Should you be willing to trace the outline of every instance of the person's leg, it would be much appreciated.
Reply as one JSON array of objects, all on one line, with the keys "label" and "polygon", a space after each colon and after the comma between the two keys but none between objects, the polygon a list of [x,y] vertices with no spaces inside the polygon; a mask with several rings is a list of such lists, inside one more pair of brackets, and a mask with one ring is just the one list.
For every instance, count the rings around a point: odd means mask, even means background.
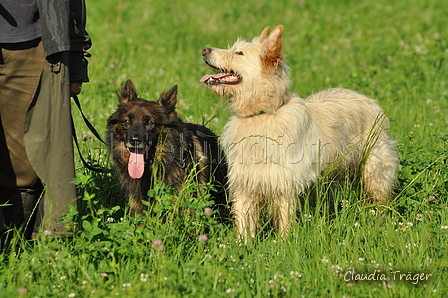
[{"label": "person's leg", "polygon": [[75,184],[71,183],[75,177],[70,98],[70,84],[68,66],[69,52],[63,52],[49,57],[49,62],[45,67],[32,102],[28,111],[25,123],[25,145],[28,157],[33,167],[45,186],[45,192],[43,200],[39,205],[39,209],[43,212],[42,227],[59,236],[70,236],[66,229],[66,224],[60,221],[60,217],[66,214],[70,206],[76,207],[77,199]]},{"label": "person's leg", "polygon": [[0,44],[1,53],[0,60],[0,204],[12,204],[7,207],[0,207],[0,231],[10,226],[14,226],[18,228],[29,221],[29,217],[34,208],[42,190],[42,186],[28,159],[24,145],[24,127],[26,112],[31,101],[43,69],[46,63],[44,52],[40,40],[35,40],[26,43],[10,44]]}]

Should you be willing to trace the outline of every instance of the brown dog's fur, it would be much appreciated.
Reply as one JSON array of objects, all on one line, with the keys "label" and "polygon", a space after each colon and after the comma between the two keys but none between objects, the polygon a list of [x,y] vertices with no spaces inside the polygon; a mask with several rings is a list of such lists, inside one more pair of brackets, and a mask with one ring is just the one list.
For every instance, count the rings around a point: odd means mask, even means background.
[{"label": "brown dog's fur", "polygon": [[283,26],[279,25],[271,33],[267,26],[260,35],[249,42],[240,39],[229,49],[203,48],[204,63],[224,73],[204,76],[201,80],[213,93],[226,96],[229,104],[234,113],[225,127],[221,139],[229,165],[229,191],[238,234],[244,238],[247,234],[254,237],[263,209],[267,207],[276,227],[285,234],[289,232],[291,221],[295,218],[298,195],[306,190],[325,172],[332,171],[337,178],[339,172],[363,177],[365,193],[377,204],[384,204],[389,197],[396,177],[398,162],[396,144],[390,137],[388,119],[376,101],[353,91],[340,88],[326,90],[312,95],[305,100],[290,92],[289,70],[281,53]]},{"label": "brown dog's fur", "polygon": [[186,172],[197,166],[197,182],[203,185],[211,182],[216,184],[218,191],[213,194],[215,198],[215,204],[222,206],[227,204],[223,187],[226,182],[227,167],[222,155],[217,136],[210,130],[203,126],[183,122],[179,119],[175,109],[177,101],[177,85],[170,90],[161,94],[157,102],[148,101],[138,97],[132,81],[128,80],[120,92],[118,109],[112,114],[107,123],[107,138],[121,186],[128,196],[132,215],[140,214],[147,208],[141,201],[149,198],[147,194],[153,178],[153,172],[157,166],[156,178],[168,185],[182,186],[185,180]]}]

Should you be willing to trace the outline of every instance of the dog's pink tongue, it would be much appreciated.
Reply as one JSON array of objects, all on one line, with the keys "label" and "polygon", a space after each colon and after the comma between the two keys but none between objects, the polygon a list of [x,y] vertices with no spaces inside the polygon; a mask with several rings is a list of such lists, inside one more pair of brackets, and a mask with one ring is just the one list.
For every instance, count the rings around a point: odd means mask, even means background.
[{"label": "dog's pink tongue", "polygon": [[215,79],[219,79],[228,75],[227,73],[221,73],[217,74],[211,75],[208,74],[204,75],[200,80],[200,82],[204,82],[211,78]]},{"label": "dog's pink tongue", "polygon": [[128,172],[130,177],[134,179],[138,179],[142,177],[144,172],[144,153],[140,153],[139,150],[130,150],[128,149],[130,156],[128,166]]}]

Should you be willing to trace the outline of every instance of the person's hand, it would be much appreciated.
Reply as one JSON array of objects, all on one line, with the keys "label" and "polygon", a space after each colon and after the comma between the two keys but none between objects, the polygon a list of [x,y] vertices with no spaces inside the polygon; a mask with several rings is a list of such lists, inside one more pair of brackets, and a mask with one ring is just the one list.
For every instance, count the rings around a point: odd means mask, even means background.
[{"label": "person's hand", "polygon": [[74,96],[80,94],[82,89],[82,82],[73,82],[70,84],[70,88],[71,96]]}]

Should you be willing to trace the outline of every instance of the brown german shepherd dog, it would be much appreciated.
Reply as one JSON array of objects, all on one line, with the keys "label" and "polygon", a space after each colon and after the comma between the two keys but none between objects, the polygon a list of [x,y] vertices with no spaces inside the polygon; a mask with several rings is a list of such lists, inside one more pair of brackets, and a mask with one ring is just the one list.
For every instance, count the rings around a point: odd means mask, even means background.
[{"label": "brown german shepherd dog", "polygon": [[107,123],[107,138],[120,183],[129,200],[131,215],[141,214],[148,208],[141,201],[149,198],[147,194],[155,174],[157,180],[162,181],[167,185],[174,185],[180,188],[184,182],[187,170],[191,170],[196,167],[198,183],[203,185],[212,182],[215,186],[216,192],[211,195],[215,197],[215,203],[220,209],[227,204],[224,189],[227,167],[218,142],[218,137],[210,130],[203,126],[183,122],[179,119],[175,109],[177,101],[177,84],[168,91],[161,94],[157,102],[149,101],[139,98],[132,82],[128,80],[120,92],[118,109],[112,114]]}]

